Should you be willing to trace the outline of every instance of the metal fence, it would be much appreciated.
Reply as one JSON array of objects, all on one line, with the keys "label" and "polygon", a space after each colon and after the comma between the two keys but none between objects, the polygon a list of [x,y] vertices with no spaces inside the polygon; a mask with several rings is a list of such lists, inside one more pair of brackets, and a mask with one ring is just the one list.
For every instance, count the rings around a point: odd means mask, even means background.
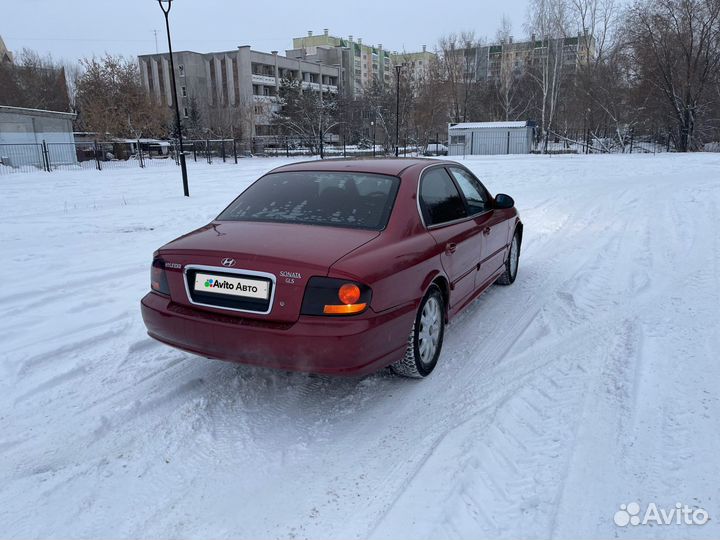
[{"label": "metal fence", "polygon": [[[475,144],[468,144],[468,137],[463,141],[456,141],[457,137],[453,136],[447,146],[451,156],[463,156],[472,154],[469,147],[473,147],[475,154],[490,155],[528,153],[539,154],[574,154],[649,153],[654,154],[672,152],[676,152],[676,133],[667,129],[643,130],[631,128],[618,129],[614,128],[594,129],[555,128],[543,134],[540,129],[536,128],[530,140],[526,142],[523,149],[519,150],[517,145],[511,144],[510,130],[494,130],[483,133],[479,136],[482,140],[475,139]],[[720,132],[706,134],[706,141],[699,149],[708,152],[720,152]]]},{"label": "metal fence", "polygon": [[47,170],[47,163],[45,151],[45,147],[40,144],[0,144],[0,174],[6,174],[12,172],[27,172],[37,170]]},{"label": "metal fence", "polygon": [[[18,172],[94,169],[100,171],[107,169],[152,167],[179,161],[179,146],[177,141],[100,141],[65,143],[43,143],[13,144],[0,144],[0,175]],[[199,141],[186,141],[183,146],[188,163],[197,162],[237,162],[239,158],[252,155],[253,144],[231,139],[201,140]]]},{"label": "metal fence", "polygon": [[[0,144],[0,175],[18,172],[92,169],[100,171],[108,169],[152,167],[170,163],[179,164],[180,149],[178,141],[125,140],[121,141],[90,141],[67,143]],[[250,140],[226,139],[184,140],[183,147],[187,163],[230,163],[237,164],[240,159],[252,156],[309,156],[320,154],[320,146],[312,141],[293,138],[264,137]],[[355,147],[328,146],[321,151],[329,156],[346,155],[372,155],[372,149],[359,150]],[[382,154],[378,148],[377,155]]]},{"label": "metal fence", "polygon": [[540,134],[534,140],[534,153],[561,154],[571,154],[650,153],[671,152],[676,150],[670,132],[657,130],[653,132],[638,133],[633,129],[618,130],[608,129],[597,130],[581,129],[549,130],[543,138]]},{"label": "metal fence", "polygon": [[[18,172],[91,169],[100,171],[108,169],[154,167],[171,163],[179,164],[179,146],[177,141],[124,140],[120,141],[93,141],[66,143],[0,144],[0,176]],[[393,155],[392,149],[364,144],[348,145],[339,141],[320,145],[318,140],[296,137],[259,137],[251,140],[223,139],[188,140],[183,145],[187,163],[237,163],[242,158],[252,156],[280,156],[363,157]],[[619,130],[557,129],[543,135],[536,129],[530,148],[530,153],[555,154],[639,153],[658,153],[676,151],[673,131],[660,129],[642,133],[632,129]],[[400,156],[416,156],[423,150],[409,140],[403,141],[399,151]],[[709,142],[704,145],[704,151],[720,152],[720,132],[716,138],[718,142]],[[463,156],[467,146],[449,144],[450,154]],[[491,145],[487,147],[504,148],[508,145]],[[501,134],[503,141],[507,139],[507,134]]]},{"label": "metal fence", "polygon": [[[624,153],[649,153],[653,154],[673,152],[677,152],[677,133],[670,129],[643,129],[627,128],[623,129],[609,128],[592,130],[588,129],[566,129],[554,129],[544,136],[538,135],[535,139],[533,152],[554,154],[563,153],[589,154]],[[698,144],[700,150],[708,152],[720,152],[720,129],[703,133],[705,142]]]},{"label": "metal fence", "polygon": [[[99,171],[110,169],[153,167],[172,163],[179,164],[180,149],[178,141],[126,141],[89,141],[69,143],[0,144],[0,176],[18,172],[92,169]],[[269,156],[290,157],[294,156],[357,157],[392,155],[392,151],[379,146],[374,148],[363,145],[325,144],[321,146],[317,140],[294,137],[261,137],[250,140],[226,139],[187,140],[182,143],[187,163],[236,163],[243,158],[253,156]],[[400,148],[400,156],[417,155],[418,147],[407,145]]]}]

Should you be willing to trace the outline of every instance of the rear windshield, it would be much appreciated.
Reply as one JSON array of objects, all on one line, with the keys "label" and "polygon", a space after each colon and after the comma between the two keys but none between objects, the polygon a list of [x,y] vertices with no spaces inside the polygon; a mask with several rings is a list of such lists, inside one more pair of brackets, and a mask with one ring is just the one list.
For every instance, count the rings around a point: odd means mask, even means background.
[{"label": "rear windshield", "polygon": [[254,221],[307,224],[379,230],[385,228],[398,190],[399,178],[375,174],[344,172],[280,172],[269,174],[261,178],[240,195],[217,219],[221,221]]}]

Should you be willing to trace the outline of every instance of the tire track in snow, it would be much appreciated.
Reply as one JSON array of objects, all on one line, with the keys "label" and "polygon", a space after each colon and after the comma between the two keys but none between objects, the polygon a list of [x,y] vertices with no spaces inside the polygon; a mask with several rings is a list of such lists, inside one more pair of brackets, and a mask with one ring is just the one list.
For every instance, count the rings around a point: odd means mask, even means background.
[{"label": "tire track in snow", "polygon": [[[602,266],[611,266],[617,262],[610,256],[603,256],[603,254],[608,255],[607,251],[603,249],[600,255],[591,262],[585,262],[581,264],[572,278],[565,283],[571,282],[575,284],[574,290],[581,295],[581,298],[588,298],[591,300],[584,302],[584,306],[592,306],[592,299],[600,296],[599,291],[606,289],[611,280],[612,273],[606,271],[609,269]],[[612,237],[608,243],[612,248],[609,255],[618,255],[620,248],[620,242]],[[595,280],[579,279],[583,274],[585,277],[598,275],[601,278]],[[535,318],[534,314],[530,311],[530,316],[525,315],[528,323],[532,323]],[[540,286],[534,286],[533,290],[544,289],[550,283],[544,283]],[[558,345],[558,340],[563,338],[553,338],[554,346]],[[581,323],[581,320],[577,320],[575,325],[571,325],[570,329]],[[527,328],[524,320],[520,325],[521,328]],[[587,371],[582,368],[578,369],[587,376]],[[591,318],[597,314],[589,313],[587,318]],[[583,287],[578,288],[579,283],[583,283]],[[607,312],[607,309],[601,309],[602,312]],[[540,302],[542,306],[547,302]],[[532,409],[532,402],[528,404]],[[532,427],[527,428],[532,432]],[[502,357],[507,351],[501,354]],[[548,395],[541,392],[541,395]],[[538,446],[543,446],[543,442]],[[452,530],[457,531],[456,527]],[[412,477],[417,476],[414,473]]]}]

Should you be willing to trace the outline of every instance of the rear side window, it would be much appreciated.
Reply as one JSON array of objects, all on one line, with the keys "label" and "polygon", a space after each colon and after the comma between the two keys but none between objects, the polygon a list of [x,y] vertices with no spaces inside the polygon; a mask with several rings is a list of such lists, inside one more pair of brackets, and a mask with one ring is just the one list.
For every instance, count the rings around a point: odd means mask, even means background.
[{"label": "rear side window", "polygon": [[485,192],[476,178],[463,169],[451,167],[450,171],[461,190],[467,202],[470,215],[474,215],[487,210],[487,197]]},{"label": "rear side window", "polygon": [[269,174],[261,178],[240,195],[217,219],[221,221],[255,221],[319,225],[378,230],[386,227],[399,185],[399,178],[375,174],[344,172],[311,172],[282,172]]},{"label": "rear side window", "polygon": [[430,170],[422,177],[420,199],[424,221],[427,226],[444,223],[467,217],[466,208],[457,188],[444,168],[436,168]]}]

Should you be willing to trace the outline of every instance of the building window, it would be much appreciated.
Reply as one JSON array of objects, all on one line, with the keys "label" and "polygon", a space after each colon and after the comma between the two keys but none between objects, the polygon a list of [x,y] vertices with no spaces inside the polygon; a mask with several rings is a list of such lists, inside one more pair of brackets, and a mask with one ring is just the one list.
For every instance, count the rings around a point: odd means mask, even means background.
[{"label": "building window", "polygon": [[165,63],[163,62],[158,65],[159,85],[160,94],[162,103],[166,103],[165,86]]},{"label": "building window", "polygon": [[214,59],[211,58],[209,61],[210,74],[211,90],[211,102],[214,101],[216,94],[216,87],[217,83],[216,80],[216,75],[215,64]]},{"label": "building window", "polygon": [[189,116],[188,108],[186,107],[184,107],[183,110],[184,118],[188,118]]},{"label": "building window", "polygon": [[220,62],[221,76],[220,78],[222,86],[222,97],[224,105],[229,103],[228,95],[229,93],[228,85],[227,68],[226,59],[223,57]]},{"label": "building window", "polygon": [[237,58],[232,58],[233,81],[235,102],[236,107],[240,105],[240,94],[238,61]]},{"label": "building window", "polygon": [[186,98],[187,96],[187,90],[186,86],[182,86],[181,89],[181,94],[183,98]]},{"label": "building window", "polygon": [[154,91],[154,82],[152,69],[149,61],[146,65],[146,70],[148,82],[149,89],[151,93]]},{"label": "building window", "polygon": [[183,64],[179,64],[178,67],[179,76],[182,77],[186,76],[185,75],[184,66]]}]

